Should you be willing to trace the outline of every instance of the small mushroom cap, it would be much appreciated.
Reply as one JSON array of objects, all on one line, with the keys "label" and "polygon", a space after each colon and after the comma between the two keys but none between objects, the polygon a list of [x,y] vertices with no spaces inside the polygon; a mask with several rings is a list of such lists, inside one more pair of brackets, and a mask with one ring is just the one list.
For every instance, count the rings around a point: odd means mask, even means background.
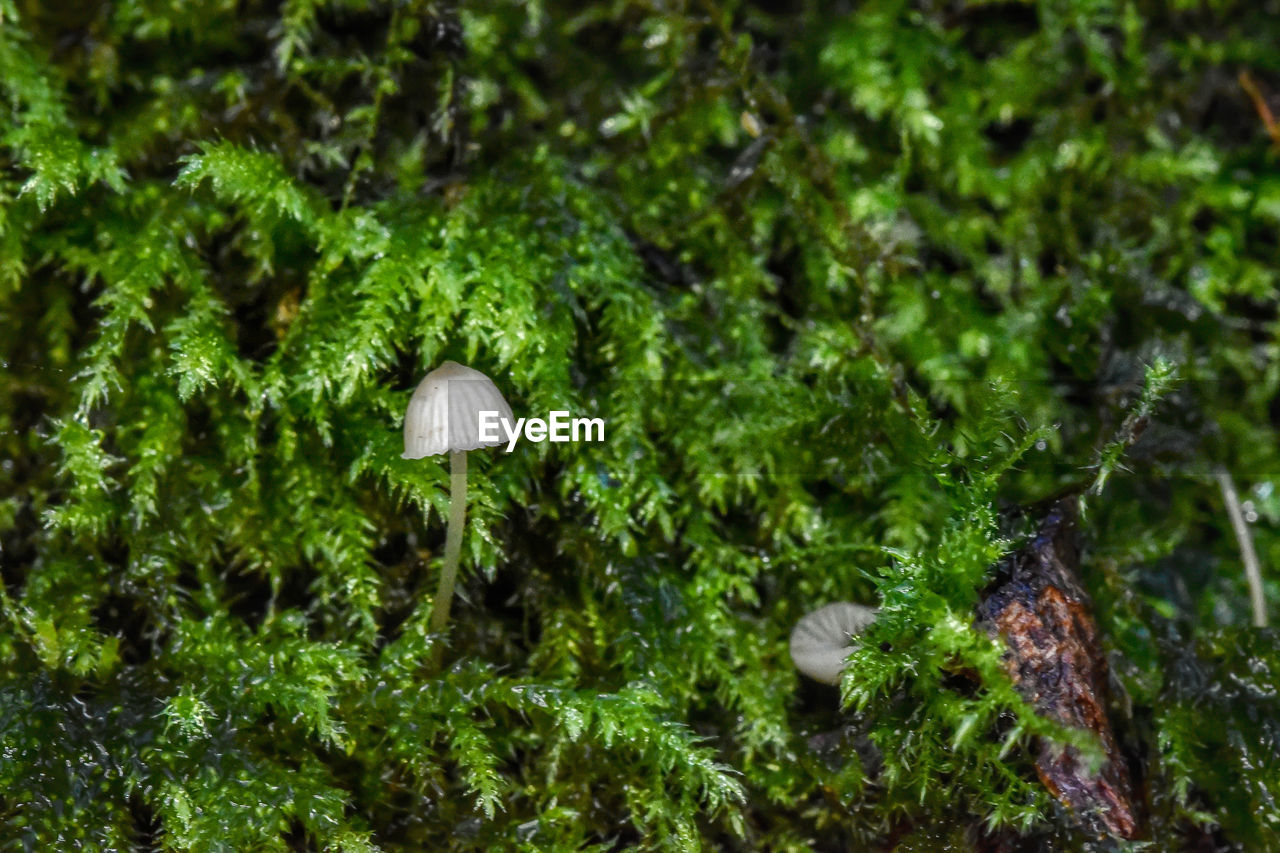
[{"label": "small mushroom cap", "polygon": [[876,609],[849,602],[836,602],[824,606],[802,617],[793,630],[790,639],[790,654],[799,672],[823,683],[838,684],[847,656],[853,648],[852,638],[866,629],[875,619]]},{"label": "small mushroom cap", "polygon": [[480,411],[497,411],[500,418],[514,422],[512,410],[492,381],[481,372],[452,361],[448,361],[427,374],[414,391],[407,410],[404,423],[404,452],[402,458],[416,459],[457,450],[472,450],[480,447],[506,444],[501,426],[495,428],[496,440],[482,441],[480,437]]}]

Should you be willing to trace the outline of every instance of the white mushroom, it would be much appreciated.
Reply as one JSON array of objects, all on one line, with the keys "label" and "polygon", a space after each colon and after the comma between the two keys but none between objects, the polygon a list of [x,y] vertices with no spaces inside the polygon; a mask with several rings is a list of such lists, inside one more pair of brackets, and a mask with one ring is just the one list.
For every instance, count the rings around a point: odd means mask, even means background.
[{"label": "white mushroom", "polygon": [[443,365],[427,374],[415,390],[409,404],[404,423],[404,459],[414,459],[456,451],[466,451],[504,443],[500,437],[486,441],[480,439],[479,412],[494,411],[503,419],[514,421],[511,408],[490,378],[478,370],[447,360]]},{"label": "white mushroom", "polygon": [[492,381],[481,372],[452,361],[448,361],[426,375],[415,390],[407,409],[404,426],[404,459],[416,459],[448,452],[450,459],[450,499],[443,568],[430,619],[431,631],[442,631],[447,624],[461,551],[461,542],[466,510],[467,451],[503,443],[501,438],[482,440],[480,433],[480,412],[490,411],[509,422],[514,420],[511,409]]},{"label": "white mushroom", "polygon": [[823,683],[838,684],[847,657],[853,648],[852,638],[865,630],[875,619],[876,609],[849,602],[836,602],[824,606],[802,617],[793,629],[790,639],[790,655],[799,672]]}]

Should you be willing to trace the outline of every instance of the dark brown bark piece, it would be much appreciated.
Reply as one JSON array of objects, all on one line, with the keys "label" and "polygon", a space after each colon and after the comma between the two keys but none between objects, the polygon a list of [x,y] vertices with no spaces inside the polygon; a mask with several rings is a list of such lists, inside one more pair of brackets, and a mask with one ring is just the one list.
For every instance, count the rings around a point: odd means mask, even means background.
[{"label": "dark brown bark piece", "polygon": [[1108,760],[1093,774],[1073,747],[1063,748],[1045,739],[1037,746],[1036,764],[1039,777],[1050,792],[1069,808],[1084,831],[1132,840],[1140,834],[1139,809],[1124,756],[1119,749],[1107,714],[1108,670],[1088,598],[1076,575],[1079,558],[1073,498],[1055,503],[1030,542],[1011,556],[998,582],[983,599],[978,612],[991,631],[1003,638],[1008,648],[1004,663],[1020,693],[1043,715],[1065,725],[1090,730],[1101,739]]}]

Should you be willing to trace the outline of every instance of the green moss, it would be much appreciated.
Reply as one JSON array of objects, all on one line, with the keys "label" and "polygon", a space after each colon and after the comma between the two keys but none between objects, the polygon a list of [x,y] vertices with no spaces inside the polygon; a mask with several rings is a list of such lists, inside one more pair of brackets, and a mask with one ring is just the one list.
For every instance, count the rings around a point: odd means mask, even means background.
[{"label": "green moss", "polygon": [[[1120,739],[1150,794],[1150,844],[1163,851],[1208,841],[1245,850],[1279,847],[1280,664],[1272,632],[1250,630],[1244,572],[1213,472],[1225,466],[1250,504],[1270,602],[1280,601],[1276,410],[1277,160],[1237,72],[1280,92],[1277,16],[1263,4],[1006,3],[570,4],[43,2],[0,0],[0,846],[17,849],[819,849],[972,846],[980,836],[1073,848],[1090,845],[1037,779],[1027,746],[1035,736],[1093,743],[1036,716],[1013,690],[973,612],[996,561],[1019,541],[1003,510],[1087,488],[1084,572],[1113,668]],[[448,473],[441,460],[400,460],[401,416],[415,381],[449,357],[486,371],[522,415],[560,409],[607,418],[606,442],[474,453],[460,594],[447,638],[426,631],[443,539]],[[838,692],[803,682],[790,665],[785,638],[802,613],[835,599],[880,604],[883,613]]]}]

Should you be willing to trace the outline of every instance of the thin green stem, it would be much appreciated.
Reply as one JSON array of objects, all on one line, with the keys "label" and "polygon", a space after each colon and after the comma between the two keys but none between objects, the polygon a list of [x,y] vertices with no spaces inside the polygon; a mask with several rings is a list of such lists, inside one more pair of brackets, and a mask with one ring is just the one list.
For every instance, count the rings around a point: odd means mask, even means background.
[{"label": "thin green stem", "polygon": [[430,628],[433,633],[441,632],[448,624],[455,582],[460,561],[462,538],[466,512],[466,484],[467,474],[466,451],[450,451],[450,499],[443,567],[430,618]]}]

